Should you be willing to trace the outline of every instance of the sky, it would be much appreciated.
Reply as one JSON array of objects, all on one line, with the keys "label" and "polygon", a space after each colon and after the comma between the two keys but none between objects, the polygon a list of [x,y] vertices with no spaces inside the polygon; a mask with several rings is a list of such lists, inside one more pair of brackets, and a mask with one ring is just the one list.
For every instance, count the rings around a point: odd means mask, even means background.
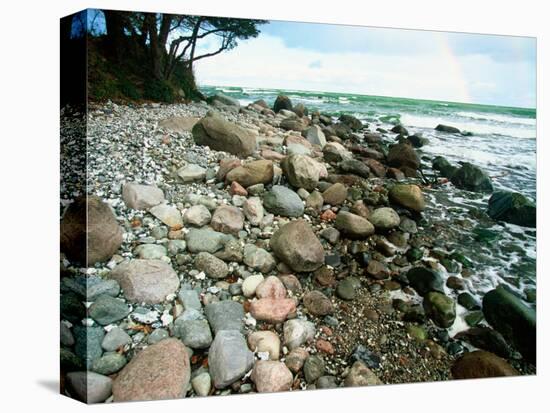
[{"label": "sky", "polygon": [[[235,49],[194,63],[198,84],[207,85],[322,91],[486,104],[534,108],[536,104],[536,42],[535,38],[486,35],[320,24],[273,21],[260,27],[261,33],[257,38],[241,41]],[[208,50],[216,46],[206,37],[199,49]]]}]

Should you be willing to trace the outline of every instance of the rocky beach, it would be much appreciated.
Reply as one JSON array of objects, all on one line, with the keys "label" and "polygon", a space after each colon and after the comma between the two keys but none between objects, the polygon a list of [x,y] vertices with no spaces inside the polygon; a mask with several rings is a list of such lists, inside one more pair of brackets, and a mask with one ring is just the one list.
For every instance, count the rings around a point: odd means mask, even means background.
[{"label": "rocky beach", "polygon": [[[61,370],[62,392],[82,401],[96,403],[346,387],[536,374],[536,282],[534,277],[487,277],[487,269],[509,260],[512,269],[534,274],[534,257],[524,252],[536,237],[536,208],[534,202],[516,191],[502,189],[480,165],[437,154],[434,141],[403,122],[366,121],[353,115],[318,112],[281,94],[268,103],[261,99],[244,105],[235,98],[219,92],[211,94],[206,102],[173,104],[141,104],[91,103],[85,113],[66,107],[61,112]],[[443,124],[432,124],[440,139],[474,140],[476,134]],[[456,190],[460,196],[450,200],[445,194]]]}]

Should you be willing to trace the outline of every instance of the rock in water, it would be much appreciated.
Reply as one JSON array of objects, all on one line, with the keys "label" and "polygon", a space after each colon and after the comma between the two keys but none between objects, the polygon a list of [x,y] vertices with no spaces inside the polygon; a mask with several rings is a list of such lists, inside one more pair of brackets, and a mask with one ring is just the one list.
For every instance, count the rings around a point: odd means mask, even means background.
[{"label": "rock in water", "polygon": [[389,165],[400,169],[404,167],[410,168],[416,170],[420,167],[420,159],[413,146],[406,143],[400,143],[392,146],[388,154],[387,159]]},{"label": "rock in water", "polygon": [[362,217],[351,213],[346,211],[340,211],[336,217],[335,223],[335,227],[346,235],[351,238],[358,239],[362,239],[374,234],[375,230],[374,226],[369,221]]},{"label": "rock in water", "polygon": [[163,202],[164,200],[164,193],[160,188],[150,185],[142,185],[134,183],[127,183],[123,185],[122,192],[122,198],[128,208],[139,210],[146,210]]},{"label": "rock in water", "polygon": [[495,220],[502,221],[522,226],[534,228],[536,227],[536,205],[521,194],[508,191],[498,191],[493,193],[488,202],[488,215]]},{"label": "rock in water", "polygon": [[343,114],[339,117],[339,121],[348,125],[352,130],[357,131],[363,128],[363,125],[361,121],[357,118],[351,115]]},{"label": "rock in water", "polygon": [[111,396],[112,388],[112,379],[106,376],[92,372],[78,371],[80,372],[71,372],[66,375],[66,387],[71,396],[85,403],[91,404],[104,402],[107,398]]},{"label": "rock in water", "polygon": [[303,188],[310,191],[316,188],[319,181],[320,168],[318,163],[308,156],[304,155],[290,155],[285,158],[281,164],[284,173],[290,184],[296,188]]},{"label": "rock in water", "polygon": [[261,360],[256,362],[252,371],[251,379],[255,383],[257,391],[261,393],[270,392],[289,391],[293,383],[293,376],[291,372],[283,362],[275,361],[267,361]]},{"label": "rock in water", "polygon": [[121,245],[123,232],[116,219],[110,207],[97,196],[81,196],[69,205],[62,218],[60,226],[60,233],[61,249],[67,256],[71,260],[90,266],[98,262],[104,262],[110,259],[117,251]]},{"label": "rock in water", "polygon": [[217,333],[213,342],[209,350],[208,357],[209,370],[213,380],[214,386],[219,389],[225,388],[245,375],[251,369],[254,362],[254,355],[248,348],[245,340],[243,336],[239,331],[231,330],[222,330]]},{"label": "rock in water", "polygon": [[173,338],[168,338],[150,346],[135,355],[132,359],[117,376],[113,383],[113,391],[114,401],[130,401],[167,399],[180,398],[184,397],[189,383],[191,370],[188,353],[184,345],[180,340]]},{"label": "rock in water", "polygon": [[493,187],[491,179],[482,169],[468,162],[464,162],[460,168],[452,175],[451,182],[458,188],[476,192],[493,192]]},{"label": "rock in water", "polygon": [[270,184],[273,180],[274,173],[273,162],[269,160],[259,160],[250,162],[232,169],[225,176],[226,181],[230,183],[237,182],[245,188],[258,184]]},{"label": "rock in water", "polygon": [[298,217],[303,215],[304,211],[304,205],[297,193],[284,186],[278,185],[274,185],[270,191],[265,194],[263,200],[265,209],[274,214],[289,217]]},{"label": "rock in water", "polygon": [[458,169],[458,168],[453,166],[449,163],[447,159],[441,156],[438,156],[433,159],[432,163],[432,167],[433,169],[441,172],[442,176],[447,177],[445,178],[451,179],[454,174]]},{"label": "rock in water", "polygon": [[433,320],[436,325],[442,328],[449,328],[454,323],[456,316],[456,306],[453,299],[440,292],[431,291],[424,296],[423,305],[426,315]]},{"label": "rock in water", "polygon": [[171,266],[163,261],[157,260],[148,260],[137,259],[124,262],[115,267],[109,276],[118,282],[124,291],[124,295],[129,301],[137,303],[144,302],[150,304],[155,304],[163,302],[168,295],[175,293],[179,286],[179,278]]},{"label": "rock in water", "polygon": [[454,379],[465,379],[480,378],[495,377],[514,376],[519,375],[519,372],[511,366],[503,359],[491,353],[484,351],[475,351],[465,354],[455,362],[451,370]]},{"label": "rock in water", "polygon": [[307,272],[315,270],[324,264],[325,256],[323,247],[308,223],[301,219],[288,223],[275,232],[272,237],[270,243],[271,248],[276,256],[296,272]]},{"label": "rock in water", "polygon": [[460,131],[459,129],[455,127],[442,124],[438,124],[435,128],[435,130],[448,133],[460,133]]},{"label": "rock in water", "polygon": [[488,323],[499,332],[517,348],[526,360],[534,364],[536,363],[536,315],[535,310],[523,303],[521,299],[514,295],[503,286],[500,286],[495,289],[488,292],[483,299],[483,313]]},{"label": "rock in water", "polygon": [[288,110],[292,110],[292,103],[290,99],[287,96],[283,95],[278,95],[274,103],[273,110],[276,114],[277,113],[283,109]]},{"label": "rock in water", "polygon": [[215,150],[222,151],[241,156],[249,156],[256,150],[256,135],[251,131],[224,119],[220,115],[210,111],[206,116],[196,123],[192,130],[193,137],[197,145],[208,146]]},{"label": "rock in water", "polygon": [[420,212],[425,209],[425,202],[424,197],[421,190],[417,185],[407,184],[399,184],[392,187],[389,192],[389,196],[391,201],[399,205],[417,212]]},{"label": "rock in water", "polygon": [[407,278],[409,283],[411,287],[415,289],[418,294],[422,296],[426,295],[429,291],[434,291],[444,293],[443,280],[439,273],[438,273],[433,270],[423,267],[416,267],[411,269],[407,273]]}]

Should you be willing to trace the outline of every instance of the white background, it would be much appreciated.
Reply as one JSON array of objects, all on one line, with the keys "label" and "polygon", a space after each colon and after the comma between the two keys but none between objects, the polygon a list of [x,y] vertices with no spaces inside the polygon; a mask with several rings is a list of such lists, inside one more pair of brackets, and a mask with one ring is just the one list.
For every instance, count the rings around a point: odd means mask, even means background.
[{"label": "white background", "polygon": [[[68,0],[40,1],[17,0],[3,3],[0,27],[0,131],[1,196],[0,201],[0,288],[1,322],[0,403],[4,411],[33,410],[63,412],[96,411],[139,412],[171,409],[175,411],[205,410],[236,411],[260,410],[264,412],[299,411],[423,411],[457,412],[472,411],[542,411],[549,393],[547,341],[548,321],[545,302],[549,300],[550,292],[546,291],[549,247],[545,233],[549,188],[544,183],[548,170],[543,161],[548,155],[548,145],[549,87],[548,82],[550,38],[546,2],[525,0],[512,2],[487,0],[433,1],[410,0],[398,1],[307,1],[285,0],[263,1],[225,0],[131,0]],[[429,384],[414,384],[308,392],[125,404],[87,407],[57,394],[58,358],[58,171],[59,77],[58,18],[87,7],[93,7],[288,20],[534,36],[538,37],[538,219],[538,376]]]}]

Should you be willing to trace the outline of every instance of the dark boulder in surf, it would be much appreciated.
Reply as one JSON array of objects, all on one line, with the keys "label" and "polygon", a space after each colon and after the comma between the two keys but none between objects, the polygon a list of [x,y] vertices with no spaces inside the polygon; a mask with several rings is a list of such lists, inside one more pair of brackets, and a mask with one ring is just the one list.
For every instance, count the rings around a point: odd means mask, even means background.
[{"label": "dark boulder in surf", "polygon": [[508,191],[496,191],[491,197],[488,202],[488,215],[495,220],[502,221],[517,225],[534,228],[536,227],[536,205],[524,196],[522,194]]},{"label": "dark boulder in surf", "polygon": [[388,164],[393,167],[401,169],[404,167],[410,168],[416,170],[420,167],[420,160],[418,155],[412,145],[405,143],[400,143],[391,147],[387,157]]},{"label": "dark boulder in surf", "polygon": [[409,133],[407,129],[403,126],[399,124],[400,125],[395,125],[391,130],[391,132],[396,133],[402,135],[409,135]]},{"label": "dark boulder in surf", "polygon": [[279,95],[276,99],[274,103],[273,110],[276,113],[283,109],[292,111],[292,104],[291,99],[284,95]]},{"label": "dark boulder in surf", "polygon": [[451,179],[452,177],[458,169],[457,167],[453,166],[449,163],[447,159],[441,156],[436,156],[432,161],[432,168],[440,172],[442,176]]},{"label": "dark boulder in surf", "polygon": [[459,129],[455,127],[442,124],[440,124],[436,126],[435,130],[442,132],[451,133],[461,133],[460,129]]},{"label": "dark boulder in surf", "polygon": [[468,162],[464,162],[460,168],[452,175],[451,182],[458,188],[476,192],[493,192],[493,187],[491,179],[482,169]]},{"label": "dark boulder in surf", "polygon": [[339,121],[348,125],[351,129],[355,131],[359,130],[363,128],[363,124],[362,123],[359,119],[354,116],[345,114],[343,114],[339,117]]}]

